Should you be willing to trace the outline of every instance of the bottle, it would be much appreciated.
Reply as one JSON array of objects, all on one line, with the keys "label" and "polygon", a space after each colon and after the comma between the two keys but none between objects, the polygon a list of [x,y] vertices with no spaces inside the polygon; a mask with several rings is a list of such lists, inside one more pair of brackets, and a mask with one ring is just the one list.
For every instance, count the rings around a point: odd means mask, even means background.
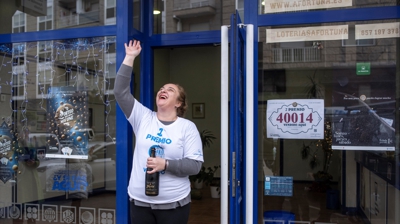
[{"label": "bottle", "polygon": [[[145,180],[145,194],[148,196],[157,196],[159,193],[159,172],[154,173],[152,174],[148,174],[147,171],[151,171],[152,169],[153,168],[148,168],[146,169]],[[156,150],[153,146],[151,149],[150,157],[155,158]]]}]

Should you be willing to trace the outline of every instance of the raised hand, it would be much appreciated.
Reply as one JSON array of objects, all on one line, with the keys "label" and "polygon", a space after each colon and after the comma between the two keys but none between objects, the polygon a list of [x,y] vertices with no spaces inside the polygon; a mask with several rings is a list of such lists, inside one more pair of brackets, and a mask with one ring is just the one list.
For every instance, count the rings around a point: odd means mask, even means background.
[{"label": "raised hand", "polygon": [[135,57],[139,55],[141,51],[140,41],[135,40],[131,41],[133,40],[129,41],[129,44],[123,44],[125,45],[125,49],[126,55],[133,56]]}]

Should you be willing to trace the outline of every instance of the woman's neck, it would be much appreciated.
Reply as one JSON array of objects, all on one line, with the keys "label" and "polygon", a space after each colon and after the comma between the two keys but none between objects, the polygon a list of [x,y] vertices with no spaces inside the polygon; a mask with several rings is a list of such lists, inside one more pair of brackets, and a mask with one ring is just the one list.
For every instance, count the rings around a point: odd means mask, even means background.
[{"label": "woman's neck", "polygon": [[166,122],[173,121],[177,120],[177,116],[176,112],[172,113],[167,113],[157,112],[157,118],[162,121],[168,121]]}]

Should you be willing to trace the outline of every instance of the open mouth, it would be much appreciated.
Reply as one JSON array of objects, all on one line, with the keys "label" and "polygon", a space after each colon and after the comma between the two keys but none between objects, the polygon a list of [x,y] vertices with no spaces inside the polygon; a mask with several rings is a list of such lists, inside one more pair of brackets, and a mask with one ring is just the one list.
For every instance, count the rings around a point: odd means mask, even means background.
[{"label": "open mouth", "polygon": [[168,97],[166,95],[162,94],[158,96],[160,97],[158,98],[163,99],[167,99]]}]

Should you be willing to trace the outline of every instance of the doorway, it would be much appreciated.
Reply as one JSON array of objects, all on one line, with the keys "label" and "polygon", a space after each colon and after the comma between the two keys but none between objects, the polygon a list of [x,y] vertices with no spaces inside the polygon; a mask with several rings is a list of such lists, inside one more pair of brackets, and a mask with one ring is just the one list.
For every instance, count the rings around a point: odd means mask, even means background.
[{"label": "doorway", "polygon": [[[220,109],[221,111],[220,94],[221,79],[220,72],[220,64],[221,50],[220,46],[209,45],[203,46],[175,47],[154,49],[154,95],[160,87],[166,83],[176,83],[182,86],[185,90],[188,102],[188,108],[185,117],[195,123],[199,132],[207,131],[215,137],[210,145],[204,147],[203,151],[204,157],[204,161],[203,165],[206,169],[220,166],[220,158],[221,154],[220,150],[221,140],[220,134],[221,130],[220,125]],[[195,191],[201,196],[192,196],[191,213],[189,219],[189,223],[220,223],[220,198],[213,198],[211,194],[210,186],[203,185],[201,189],[195,189],[192,183],[192,192]],[[218,168],[215,174],[216,179],[220,177],[220,169]]]}]

